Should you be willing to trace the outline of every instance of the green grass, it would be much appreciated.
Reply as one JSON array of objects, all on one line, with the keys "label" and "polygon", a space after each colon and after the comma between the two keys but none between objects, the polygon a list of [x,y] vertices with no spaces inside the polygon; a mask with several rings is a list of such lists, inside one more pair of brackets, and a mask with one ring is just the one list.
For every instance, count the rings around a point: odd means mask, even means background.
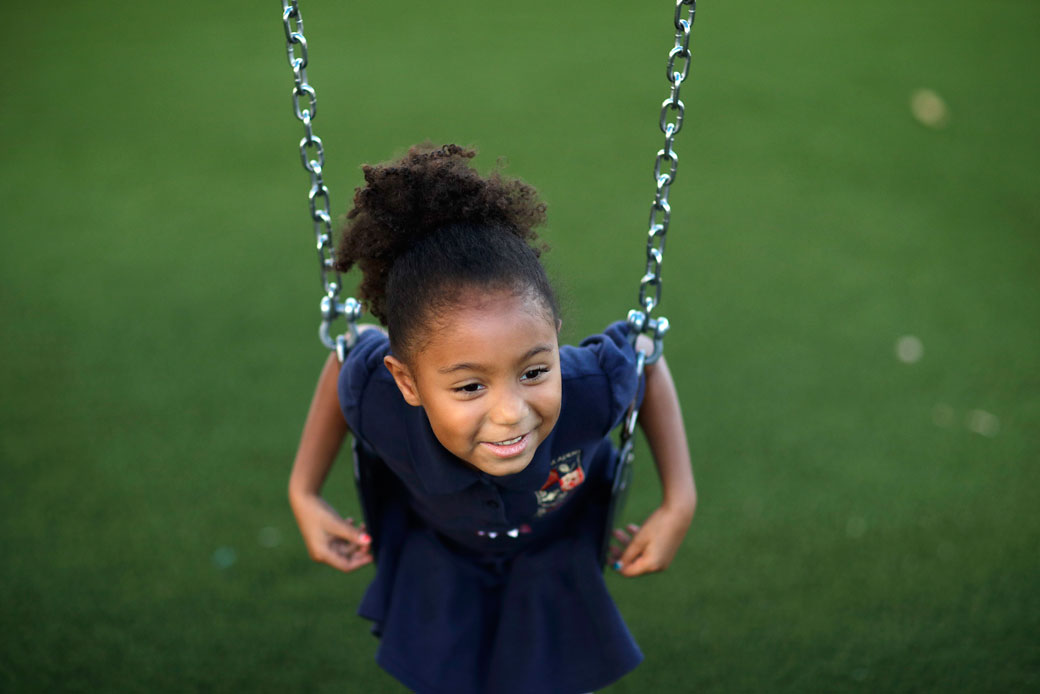
[{"label": "green grass", "polygon": [[[1038,455],[1040,451],[1040,257],[1038,7],[1028,2],[704,2],[699,7],[669,242],[663,310],[674,326],[666,347],[684,405],[702,503],[685,546],[667,573],[637,580],[608,580],[648,660],[611,692],[1023,691],[1040,685]],[[0,508],[0,691],[399,691],[372,661],[376,642],[353,612],[370,573],[343,576],[308,561],[284,496],[288,469],[323,352],[315,338],[319,295],[289,90],[278,2],[21,4],[9,10],[8,66],[0,93],[0,319]],[[623,315],[635,300],[649,198],[671,17],[670,3],[337,3],[302,2],[334,208],[344,212],[364,161],[380,161],[423,139],[477,144],[483,168],[506,156],[509,172],[535,183],[550,205],[549,262],[567,300],[565,336],[572,341]],[[910,115],[909,96],[917,88],[935,89],[951,110],[946,128],[925,128]],[[637,520],[654,506],[658,487],[644,455],[628,514]],[[344,512],[356,508],[346,464],[329,481],[328,494]],[[921,338],[925,357],[913,365],[895,359],[894,342],[907,333]],[[1000,417],[996,436],[979,436],[964,424],[974,409]],[[235,564],[220,570],[212,559],[222,546],[235,549]]]}]

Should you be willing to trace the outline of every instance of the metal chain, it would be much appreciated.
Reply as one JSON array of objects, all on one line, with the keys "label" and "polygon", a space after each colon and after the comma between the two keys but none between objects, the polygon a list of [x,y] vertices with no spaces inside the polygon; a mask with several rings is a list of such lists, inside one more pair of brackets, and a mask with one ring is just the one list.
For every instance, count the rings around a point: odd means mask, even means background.
[{"label": "metal chain", "polygon": [[293,73],[292,107],[295,117],[303,124],[305,134],[299,144],[301,163],[310,176],[310,185],[308,196],[310,217],[312,221],[318,255],[320,279],[324,293],[320,303],[322,318],[318,336],[326,347],[342,352],[345,337],[332,338],[330,330],[332,321],[339,315],[347,315],[351,336],[356,335],[355,322],[360,313],[360,304],[352,297],[342,304],[339,299],[342,283],[340,274],[334,267],[333,252],[334,246],[329,191],[323,180],[323,170],[325,163],[323,143],[314,133],[313,126],[317,105],[316,92],[307,80],[308,46],[304,33],[303,19],[296,0],[282,0],[282,17],[288,61]]},{"label": "metal chain", "polygon": [[[690,47],[691,33],[695,15],[696,0],[676,0],[673,21],[675,32],[674,46],[667,56],[666,77],[671,86],[669,96],[662,103],[659,119],[660,130],[665,136],[664,147],[657,152],[653,172],[656,188],[650,212],[646,252],[647,261],[645,272],[640,281],[638,303],[640,308],[629,313],[629,320],[634,336],[646,331],[655,338],[655,350],[647,359],[648,364],[659,359],[661,339],[669,327],[665,318],[654,319],[650,316],[661,300],[663,256],[671,212],[668,198],[671,186],[677,177],[678,155],[672,146],[683,125],[685,107],[680,98],[681,86],[688,76],[692,59]],[[686,18],[682,16],[684,7],[688,8]]]},{"label": "metal chain", "polygon": [[[650,212],[647,245],[647,265],[639,287],[639,309],[629,310],[628,321],[632,343],[644,332],[654,339],[653,351],[648,355],[640,349],[636,354],[636,378],[641,380],[646,366],[658,360],[663,352],[663,339],[670,327],[667,318],[650,315],[661,300],[663,252],[671,214],[668,196],[678,170],[678,156],[673,147],[675,137],[682,128],[685,108],[679,97],[681,86],[689,74],[692,56],[689,46],[695,11],[695,0],[676,0],[673,23],[675,28],[675,43],[668,55],[666,77],[671,85],[669,96],[662,104],[658,125],[665,136],[664,147],[657,153],[653,172],[656,190]],[[632,474],[632,463],[635,458],[633,437],[639,415],[638,396],[630,403],[621,426],[618,465],[615,470],[606,530],[601,549],[601,562],[605,563],[612,530],[624,504]],[[683,7],[688,7],[687,18],[682,18]]]}]

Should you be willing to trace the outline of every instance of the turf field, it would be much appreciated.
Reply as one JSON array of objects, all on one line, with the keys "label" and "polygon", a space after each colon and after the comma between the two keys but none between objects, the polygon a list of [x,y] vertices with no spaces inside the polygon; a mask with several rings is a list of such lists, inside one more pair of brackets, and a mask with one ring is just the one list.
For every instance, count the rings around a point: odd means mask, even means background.
[{"label": "turf field", "polygon": [[[666,262],[663,312],[673,323],[666,350],[684,405],[702,503],[681,554],[665,574],[609,582],[647,660],[611,692],[1005,692],[1040,688],[1040,279],[1039,5],[1025,1],[703,2],[698,11]],[[286,501],[288,468],[324,352],[316,339],[319,289],[286,60],[278,2],[230,1],[217,3],[17,3],[7,9],[7,62],[0,99],[0,393],[0,692],[401,692],[372,662],[376,643],[353,612],[371,569],[347,577],[308,560]],[[575,340],[622,316],[634,304],[649,206],[672,12],[670,2],[360,3],[302,0],[333,208],[344,213],[364,161],[381,161],[422,139],[478,145],[484,169],[503,156],[509,172],[537,185],[550,207],[551,270],[566,298],[565,338]],[[651,463],[643,456],[627,515],[637,521],[653,507],[658,492]],[[347,464],[338,465],[327,494],[344,513],[356,508]]]}]

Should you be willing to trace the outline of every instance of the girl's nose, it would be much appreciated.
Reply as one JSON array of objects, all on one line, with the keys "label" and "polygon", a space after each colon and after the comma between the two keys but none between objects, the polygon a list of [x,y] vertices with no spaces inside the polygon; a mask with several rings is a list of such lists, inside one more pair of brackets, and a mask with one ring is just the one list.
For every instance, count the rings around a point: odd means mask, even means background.
[{"label": "girl's nose", "polygon": [[490,419],[495,425],[512,426],[521,422],[526,415],[528,408],[526,400],[521,393],[509,388],[497,398],[490,413]]}]

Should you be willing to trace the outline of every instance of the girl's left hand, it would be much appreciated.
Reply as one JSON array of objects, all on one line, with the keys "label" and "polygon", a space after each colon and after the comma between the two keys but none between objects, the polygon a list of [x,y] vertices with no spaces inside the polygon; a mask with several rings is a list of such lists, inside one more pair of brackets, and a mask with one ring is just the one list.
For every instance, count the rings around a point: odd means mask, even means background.
[{"label": "girl's left hand", "polygon": [[619,544],[610,546],[610,560],[617,571],[628,578],[648,573],[662,571],[669,566],[678,550],[692,519],[692,513],[671,510],[663,506],[655,510],[642,526],[628,523],[627,530],[615,529],[614,536]]}]

